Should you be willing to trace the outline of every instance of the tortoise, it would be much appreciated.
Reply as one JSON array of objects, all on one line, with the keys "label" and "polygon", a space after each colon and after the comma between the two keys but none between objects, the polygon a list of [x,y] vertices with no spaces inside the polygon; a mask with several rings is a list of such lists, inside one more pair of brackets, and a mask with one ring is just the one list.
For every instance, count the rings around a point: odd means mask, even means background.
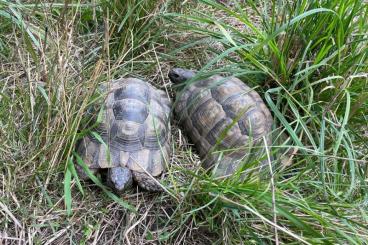
[{"label": "tortoise", "polygon": [[[85,136],[81,141],[77,149],[83,161],[94,174],[102,169],[107,169],[107,178],[108,182],[116,191],[120,192],[130,187],[134,179],[140,187],[150,191],[157,191],[161,190],[161,185],[155,179],[163,173],[170,154],[170,130],[169,117],[171,109],[171,101],[164,91],[157,89],[145,81],[135,78],[126,78],[112,81],[109,85],[107,96],[104,103],[102,121],[97,130],[104,142],[90,135]],[[78,164],[76,168],[83,180],[89,177]]]},{"label": "tortoise", "polygon": [[[180,68],[175,68],[170,71],[168,75],[171,81],[178,86],[177,96],[174,106],[174,112],[178,118],[179,122],[183,127],[196,147],[202,160],[202,165],[207,169],[211,169],[215,177],[228,176],[236,172],[243,165],[242,163],[257,158],[261,162],[260,166],[263,166],[265,161],[263,137],[266,137],[267,144],[270,145],[271,141],[270,133],[272,128],[272,117],[270,112],[258,93],[250,88],[239,79],[235,77],[224,77],[217,75],[213,75],[208,78],[193,82],[195,80],[196,72],[192,70],[188,70]],[[258,149],[252,151],[252,146],[258,146]]]}]

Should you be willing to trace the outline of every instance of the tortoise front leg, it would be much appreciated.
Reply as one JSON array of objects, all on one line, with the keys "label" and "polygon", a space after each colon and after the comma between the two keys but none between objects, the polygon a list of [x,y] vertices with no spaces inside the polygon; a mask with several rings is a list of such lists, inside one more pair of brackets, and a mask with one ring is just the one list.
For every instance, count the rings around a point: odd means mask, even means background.
[{"label": "tortoise front leg", "polygon": [[[80,165],[76,164],[74,165],[76,170],[78,174],[78,177],[83,180],[88,180],[89,178],[89,176],[87,174]],[[95,176],[99,170],[100,169],[93,168],[89,168],[90,172],[91,171]]]}]

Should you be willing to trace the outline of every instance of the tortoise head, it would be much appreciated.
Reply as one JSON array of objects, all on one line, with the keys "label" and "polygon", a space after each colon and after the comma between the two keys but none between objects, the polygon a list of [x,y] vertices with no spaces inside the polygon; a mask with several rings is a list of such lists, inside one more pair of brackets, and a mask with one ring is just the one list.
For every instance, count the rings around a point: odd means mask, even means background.
[{"label": "tortoise head", "polygon": [[194,77],[195,76],[195,72],[194,71],[180,68],[174,68],[172,69],[171,69],[168,75],[172,83],[173,82],[175,84],[179,84],[184,82]]}]

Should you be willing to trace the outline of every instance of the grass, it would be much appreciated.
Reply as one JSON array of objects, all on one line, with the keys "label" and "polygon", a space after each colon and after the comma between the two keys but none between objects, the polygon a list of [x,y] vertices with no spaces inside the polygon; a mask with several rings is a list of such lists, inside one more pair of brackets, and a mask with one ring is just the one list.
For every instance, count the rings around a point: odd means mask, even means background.
[{"label": "grass", "polygon": [[[181,244],[265,244],[280,243],[333,244],[340,243],[363,244],[368,240],[367,149],[367,80],[368,63],[367,26],[368,4],[357,0],[276,1],[247,1],[230,6],[207,0],[192,3],[177,1],[126,1],[125,5],[118,1],[95,1],[63,3],[31,2],[24,4],[2,0],[0,4],[0,138],[1,193],[0,198],[0,238],[6,242],[51,243],[116,243],[137,244],[144,243]],[[276,159],[269,167],[273,173],[268,179],[260,179],[253,175],[242,183],[235,178],[213,181],[199,166],[200,160],[181,130],[174,122],[171,166],[161,181],[170,192],[155,194],[135,189],[118,197],[96,179],[91,182],[80,182],[73,168],[75,143],[95,126],[88,109],[103,98],[96,91],[103,82],[120,76],[133,75],[146,79],[173,95],[167,76],[170,66],[181,66],[198,69],[202,74],[214,73],[235,74],[261,94],[274,116],[273,144],[270,151]]]},{"label": "grass", "polygon": [[[361,212],[365,213],[367,200],[366,165],[366,138],[358,136],[366,126],[367,109],[362,105],[367,103],[366,93],[367,79],[367,43],[366,29],[367,5],[360,1],[296,1],[292,3],[280,1],[276,3],[266,1],[262,4],[250,1],[245,4],[236,4],[232,9],[214,1],[203,1],[208,11],[195,11],[191,14],[168,13],[165,17],[184,31],[196,33],[196,43],[216,42],[213,59],[201,68],[200,72],[205,74],[209,70],[227,74],[235,74],[254,86],[259,86],[275,118],[274,130],[275,136],[273,150],[276,155],[280,155],[286,150],[291,150],[296,154],[290,166],[285,166],[278,162],[274,164],[274,189],[270,183],[259,183],[246,187],[247,183],[237,184],[215,183],[215,196],[226,202],[219,205],[225,213],[227,201],[245,211],[253,218],[263,224],[261,229],[254,225],[249,225],[249,218],[230,214],[229,229],[233,229],[234,222],[237,228],[246,226],[246,232],[238,231],[229,232],[228,243],[238,243],[242,240],[249,240],[253,236],[271,242],[289,242],[296,239],[308,243],[335,243],[343,240],[359,244],[367,241],[365,219],[357,220]],[[250,193],[246,194],[244,187],[257,197],[250,201]],[[248,15],[243,9],[247,6],[255,15]],[[209,201],[200,196],[199,199],[203,204]],[[214,217],[210,211],[203,216]],[[198,188],[204,190],[212,189],[206,186]],[[290,228],[291,234],[281,228]],[[276,193],[272,201],[272,188]],[[286,134],[286,140],[281,138],[282,134]],[[224,61],[219,67],[218,61]],[[283,226],[276,226],[276,221]],[[219,230],[225,226],[221,223]],[[214,15],[221,12],[222,16]],[[276,207],[272,213],[272,206]]]}]

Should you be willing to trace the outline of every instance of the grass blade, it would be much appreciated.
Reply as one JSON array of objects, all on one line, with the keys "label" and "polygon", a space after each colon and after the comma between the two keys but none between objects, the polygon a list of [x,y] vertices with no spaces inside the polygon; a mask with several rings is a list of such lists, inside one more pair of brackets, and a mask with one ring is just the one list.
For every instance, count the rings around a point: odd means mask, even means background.
[{"label": "grass blade", "polygon": [[130,211],[135,213],[136,212],[136,208],[129,204],[128,202],[124,201],[106,188],[96,176],[89,170],[88,166],[87,166],[76,152],[72,153],[75,157],[78,165],[79,164],[80,165],[88,176],[98,187],[102,189],[105,194],[114,201],[123,207]]}]

